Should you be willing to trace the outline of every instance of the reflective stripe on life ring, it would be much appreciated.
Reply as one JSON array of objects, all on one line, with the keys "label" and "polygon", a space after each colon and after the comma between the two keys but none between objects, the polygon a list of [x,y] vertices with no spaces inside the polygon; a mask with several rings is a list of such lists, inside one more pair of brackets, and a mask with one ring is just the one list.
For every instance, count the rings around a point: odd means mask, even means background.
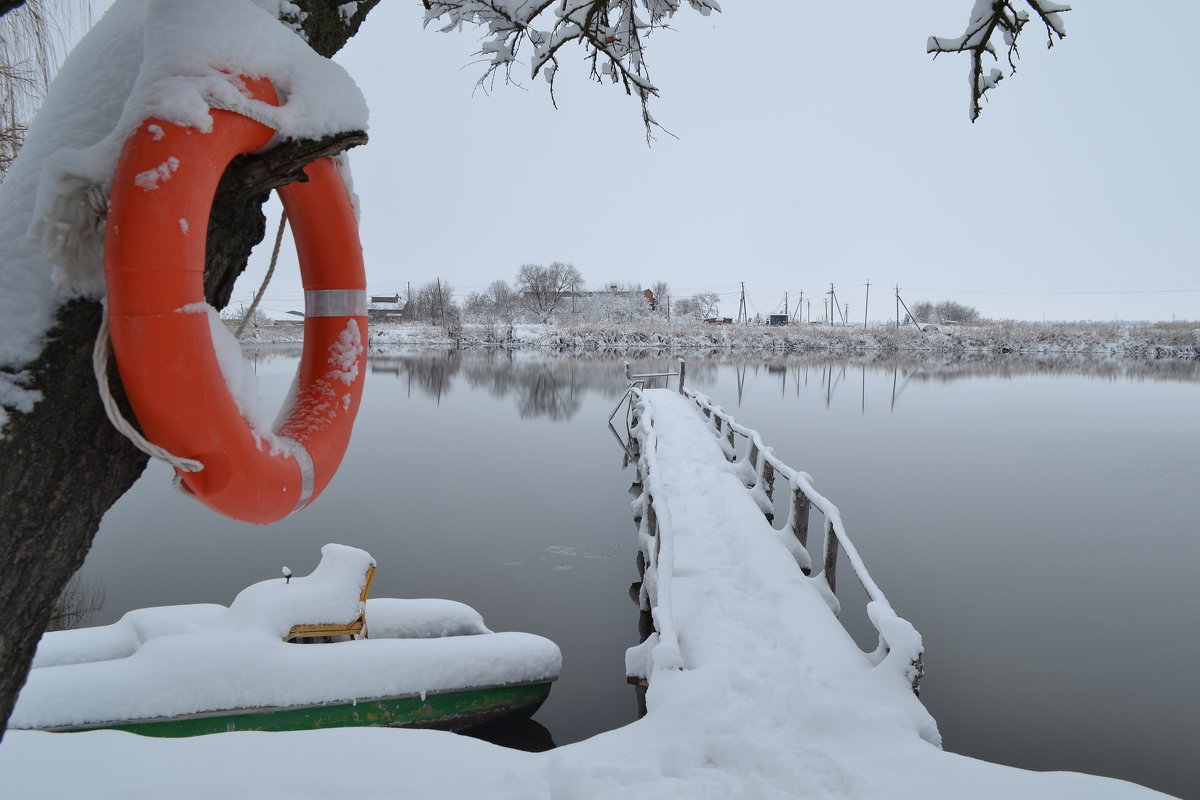
[{"label": "reflective stripe on life ring", "polygon": [[[304,350],[292,392],[272,431],[254,431],[239,410],[214,349],[203,285],[208,220],[218,182],[232,158],[264,148],[275,132],[265,125],[229,111],[212,110],[213,128],[207,133],[155,119],[145,120],[126,142],[113,180],[104,241],[110,336],[124,388],[144,436],[177,456],[196,459],[205,466],[199,473],[179,472],[184,488],[204,504],[229,517],[252,523],[273,523],[304,507],[327,486],[346,451],[364,383],[367,333],[365,272],[352,203],[335,164],[326,157],[305,168],[307,179],[278,189],[294,235],[305,292]],[[252,97],[275,105],[277,95],[268,80],[240,78]]]}]

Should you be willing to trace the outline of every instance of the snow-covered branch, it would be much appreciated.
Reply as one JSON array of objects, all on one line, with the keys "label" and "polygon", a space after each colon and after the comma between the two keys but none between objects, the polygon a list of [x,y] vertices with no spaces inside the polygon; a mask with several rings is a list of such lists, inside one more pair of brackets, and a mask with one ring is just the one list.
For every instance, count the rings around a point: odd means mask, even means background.
[{"label": "snow-covered branch", "polygon": [[[512,81],[512,70],[522,47],[527,41],[532,51],[529,63],[531,79],[541,74],[550,86],[552,97],[560,49],[569,44],[582,44],[590,65],[590,77],[598,82],[609,82],[621,86],[627,94],[638,97],[648,138],[658,124],[649,111],[649,99],[658,95],[645,59],[644,39],[656,28],[665,28],[682,5],[682,0],[425,0],[427,25],[437,20],[443,33],[470,25],[486,28],[487,34],[478,54],[485,58],[488,66],[478,85],[482,86],[502,72],[506,81]],[[689,6],[704,15],[721,10],[717,0],[687,0]]]},{"label": "snow-covered branch", "polygon": [[[1006,55],[1009,68],[1014,74],[1019,56],[1018,38],[1031,18],[1028,10],[1016,8],[1018,0],[975,0],[967,27],[963,34],[954,38],[931,36],[927,42],[927,52],[936,54],[951,52],[970,52],[970,65],[969,80],[971,87],[970,119],[975,122],[981,111],[981,102],[987,91],[995,87],[1004,76],[1004,72],[995,66],[985,71],[984,54],[989,55],[994,61],[1000,62],[995,40],[998,34],[1007,51]],[[1067,34],[1060,14],[1071,10],[1070,6],[1054,3],[1047,0],[1025,0],[1025,4],[1035,13],[1045,26],[1048,48],[1053,46],[1055,37],[1062,38]]]}]

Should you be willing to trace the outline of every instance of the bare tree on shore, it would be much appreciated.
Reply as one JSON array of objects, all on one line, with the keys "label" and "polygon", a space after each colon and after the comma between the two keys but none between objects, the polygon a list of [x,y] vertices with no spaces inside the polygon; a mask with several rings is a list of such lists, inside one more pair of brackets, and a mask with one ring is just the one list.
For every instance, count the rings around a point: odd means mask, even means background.
[{"label": "bare tree on shore", "polygon": [[568,294],[580,291],[584,282],[578,270],[571,264],[556,261],[547,266],[532,264],[522,265],[517,276],[517,286],[527,307],[544,322],[548,322]]}]

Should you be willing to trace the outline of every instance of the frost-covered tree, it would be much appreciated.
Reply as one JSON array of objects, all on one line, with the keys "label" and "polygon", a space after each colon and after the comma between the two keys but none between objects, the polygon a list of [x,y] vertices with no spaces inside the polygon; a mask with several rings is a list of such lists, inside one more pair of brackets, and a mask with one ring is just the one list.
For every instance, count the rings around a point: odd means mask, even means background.
[{"label": "frost-covered tree", "polygon": [[620,284],[616,282],[610,282],[606,291],[589,293],[579,304],[579,316],[588,321],[608,323],[625,323],[648,317],[651,312],[641,287],[635,284]]},{"label": "frost-covered tree", "polygon": [[436,279],[420,287],[415,294],[410,304],[412,312],[408,319],[424,322],[444,329],[448,335],[457,337],[461,329],[462,317],[461,310],[454,300],[452,286],[444,280]]},{"label": "frost-covered tree", "polygon": [[521,310],[521,298],[511,285],[501,279],[492,282],[484,292],[469,294],[463,310],[468,319],[478,322],[482,322],[493,326],[500,325],[511,327],[516,320]]},{"label": "frost-covered tree", "polygon": [[457,308],[453,299],[453,287],[448,283],[440,279],[435,279],[418,288],[412,301],[414,305],[414,318],[419,321],[440,324],[448,315],[456,312]]},{"label": "frost-covered tree", "polygon": [[574,265],[562,262],[554,262],[547,266],[528,264],[522,265],[518,272],[516,281],[518,289],[527,308],[543,322],[548,322],[558,309],[568,293],[577,293],[583,286],[583,278]]},{"label": "frost-covered tree", "polygon": [[716,315],[719,307],[720,298],[719,294],[712,292],[704,292],[693,295],[692,300],[696,306],[696,314],[702,319],[710,318]]},{"label": "frost-covered tree", "polygon": [[935,313],[941,322],[972,323],[979,319],[979,312],[974,307],[968,306],[952,301],[943,301],[936,306]]},{"label": "frost-covered tree", "polygon": [[489,284],[486,294],[487,299],[490,305],[493,317],[496,321],[511,324],[517,317],[520,307],[520,295],[507,281],[497,280]]},{"label": "frost-covered tree", "polygon": [[242,303],[237,309],[227,307],[221,313],[221,318],[234,326],[235,330],[238,328],[267,326],[272,324],[272,320],[258,307],[253,309]]},{"label": "frost-covered tree", "polygon": [[676,300],[672,300],[672,316],[682,320],[691,319],[700,320],[715,316],[719,302],[719,295],[711,293],[701,293],[688,297],[682,297]]},{"label": "frost-covered tree", "polygon": [[936,304],[929,301],[921,301],[912,305],[911,309],[918,322],[938,324],[951,322],[958,323],[970,323],[979,320],[979,312],[974,307],[968,306],[952,301],[943,301]]},{"label": "frost-covered tree", "polygon": [[651,297],[647,298],[652,311],[665,314],[667,310],[667,305],[670,292],[668,283],[664,281],[656,281],[650,287]]},{"label": "frost-covered tree", "polygon": [[920,301],[913,304],[911,308],[912,315],[916,319],[913,321],[924,323],[935,323],[941,321],[937,319],[935,305],[929,301]]}]

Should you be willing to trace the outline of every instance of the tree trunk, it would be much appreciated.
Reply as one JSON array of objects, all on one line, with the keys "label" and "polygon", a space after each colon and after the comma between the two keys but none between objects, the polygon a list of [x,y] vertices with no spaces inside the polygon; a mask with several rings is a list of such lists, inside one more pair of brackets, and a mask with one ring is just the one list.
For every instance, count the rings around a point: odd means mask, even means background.
[{"label": "tree trunk", "polygon": [[[124,494],[144,469],[147,458],[111,427],[100,401],[90,358],[102,311],[98,301],[75,300],[62,307],[40,358],[29,367],[31,386],[44,396],[27,415],[14,412],[0,444],[0,563],[5,573],[0,585],[0,720],[7,722],[57,597],[85,558],[104,513]],[[252,247],[264,238],[265,220],[260,208],[272,189],[295,179],[307,162],[366,142],[363,132],[353,132],[317,141],[290,141],[263,155],[239,158],[228,168],[218,188],[208,229],[205,284],[207,302],[221,309],[228,303],[236,277],[244,270]],[[302,25],[312,48],[327,58],[340,49],[379,0],[362,0],[351,20],[343,22],[335,5],[319,0],[297,0],[297,5],[309,14]],[[127,417],[132,420],[115,367],[110,369],[110,384]]]}]

